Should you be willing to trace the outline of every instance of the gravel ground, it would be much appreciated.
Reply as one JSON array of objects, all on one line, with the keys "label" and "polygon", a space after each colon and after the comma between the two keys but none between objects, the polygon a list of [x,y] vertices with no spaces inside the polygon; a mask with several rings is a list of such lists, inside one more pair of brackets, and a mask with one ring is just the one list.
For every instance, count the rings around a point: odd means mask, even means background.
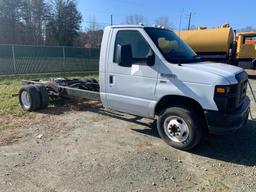
[{"label": "gravel ground", "polygon": [[[250,120],[247,126],[240,130],[229,135],[219,136],[207,136],[197,148],[190,152],[184,152],[176,150],[166,145],[159,137],[151,120],[137,118],[133,116],[104,111],[98,103],[86,103],[75,105],[69,104],[65,106],[52,108],[40,112],[31,114],[21,119],[14,119],[8,116],[0,117],[1,123],[6,124],[7,128],[0,131],[0,191],[7,192],[15,191],[24,192],[36,191],[49,192],[90,191],[212,191],[256,191],[256,128],[255,120]],[[252,114],[256,117],[255,105],[252,101]],[[256,80],[251,80],[252,85],[256,88]]]}]

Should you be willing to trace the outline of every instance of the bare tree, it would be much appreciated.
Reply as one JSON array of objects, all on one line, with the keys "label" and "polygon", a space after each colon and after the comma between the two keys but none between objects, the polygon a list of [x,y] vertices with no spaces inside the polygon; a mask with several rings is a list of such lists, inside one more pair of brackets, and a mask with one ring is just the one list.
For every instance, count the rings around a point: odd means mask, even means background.
[{"label": "bare tree", "polygon": [[101,43],[103,35],[103,30],[97,30],[95,31],[91,31],[87,32],[87,35],[88,39],[86,45],[85,43],[85,47],[90,48],[100,48]]},{"label": "bare tree", "polygon": [[85,32],[79,32],[79,34],[77,38],[75,40],[73,44],[75,47],[86,47],[86,43],[88,39],[87,33]]},{"label": "bare tree", "polygon": [[239,29],[236,31],[243,32],[256,32],[256,28],[252,26],[246,26],[246,27]]},{"label": "bare tree", "polygon": [[85,34],[82,33],[80,34],[83,41],[84,38],[85,42],[83,42],[84,46],[88,48],[99,48],[100,46],[103,34],[103,30],[100,29],[99,24],[95,16],[92,16],[89,21],[88,23],[89,23],[88,27]]},{"label": "bare tree", "polygon": [[98,48],[100,47],[103,34],[103,30],[101,29],[99,24],[95,16],[92,16],[87,23],[88,23],[88,26],[86,27],[84,32],[79,32],[79,36],[75,39],[74,46],[80,47],[93,48]]},{"label": "bare tree", "polygon": [[98,30],[99,26],[97,22],[96,16],[93,15],[89,20],[88,23],[88,31],[94,31]]},{"label": "bare tree", "polygon": [[32,16],[33,34],[33,40],[35,43],[36,44],[43,44],[44,40],[43,36],[45,25],[49,16],[49,13],[50,9],[46,3],[45,0],[30,0],[32,12]]},{"label": "bare tree", "polygon": [[34,44],[38,45],[43,44],[43,29],[46,21],[49,14],[49,10],[47,5],[44,0],[23,0],[24,4],[23,9],[23,22],[25,34],[24,35],[24,43],[27,44]]},{"label": "bare tree", "polygon": [[173,25],[172,24],[169,20],[169,17],[165,16],[162,16],[160,17],[155,20],[155,24],[157,25],[161,25],[169,29],[174,29]]},{"label": "bare tree", "polygon": [[131,25],[136,25],[140,23],[144,23],[145,21],[145,20],[144,16],[140,15],[129,15],[131,16],[127,16],[126,19],[125,23]]}]

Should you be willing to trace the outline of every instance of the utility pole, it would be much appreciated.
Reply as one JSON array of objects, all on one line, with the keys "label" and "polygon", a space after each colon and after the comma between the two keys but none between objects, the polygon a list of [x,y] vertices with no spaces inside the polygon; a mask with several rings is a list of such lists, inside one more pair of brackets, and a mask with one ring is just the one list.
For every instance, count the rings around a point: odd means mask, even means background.
[{"label": "utility pole", "polygon": [[188,16],[189,16],[188,29],[189,31],[191,27],[191,24],[192,12],[190,12]]},{"label": "utility pole", "polygon": [[110,15],[111,23],[110,21],[112,27],[113,23],[113,15],[112,14]]}]

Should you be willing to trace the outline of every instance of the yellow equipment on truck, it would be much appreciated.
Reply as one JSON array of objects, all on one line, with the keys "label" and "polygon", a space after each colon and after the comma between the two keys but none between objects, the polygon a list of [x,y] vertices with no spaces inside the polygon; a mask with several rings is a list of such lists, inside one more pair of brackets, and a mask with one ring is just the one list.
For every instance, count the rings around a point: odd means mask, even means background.
[{"label": "yellow equipment on truck", "polygon": [[218,28],[209,29],[202,27],[195,30],[190,30],[175,32],[204,60],[223,62],[236,65],[241,64],[250,64],[251,67],[256,68],[256,32],[249,32],[237,33],[231,28],[229,24],[225,24]]}]

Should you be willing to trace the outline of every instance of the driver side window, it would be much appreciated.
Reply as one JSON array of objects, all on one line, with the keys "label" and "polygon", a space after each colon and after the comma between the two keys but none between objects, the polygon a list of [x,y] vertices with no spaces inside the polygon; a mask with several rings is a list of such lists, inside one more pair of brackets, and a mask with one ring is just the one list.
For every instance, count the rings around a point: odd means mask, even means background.
[{"label": "driver side window", "polygon": [[132,57],[133,63],[142,64],[146,63],[147,62],[147,58],[150,51],[151,50],[149,45],[139,31],[131,30],[122,30],[124,31],[119,31],[117,34],[115,43],[114,60],[115,64],[117,61],[117,57],[116,59],[117,53],[117,46],[120,45],[131,45],[132,51]]}]

